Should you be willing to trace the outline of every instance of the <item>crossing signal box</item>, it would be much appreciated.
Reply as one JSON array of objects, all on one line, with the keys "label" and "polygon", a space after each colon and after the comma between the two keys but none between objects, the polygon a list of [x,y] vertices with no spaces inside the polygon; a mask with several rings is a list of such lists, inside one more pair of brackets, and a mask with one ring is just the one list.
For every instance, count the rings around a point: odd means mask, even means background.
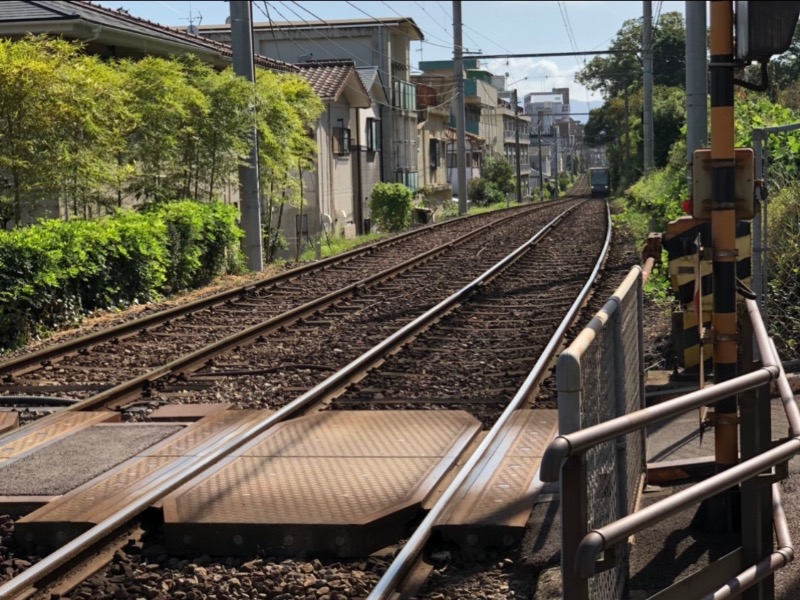
[{"label": "crossing signal box", "polygon": [[774,1],[770,0],[760,0],[756,1],[736,1],[736,58],[749,62],[768,59],[773,55],[780,54],[788,50],[791,44],[800,13],[800,2],[791,0]]},{"label": "crossing signal box", "polygon": [[[754,151],[750,148],[736,148],[735,153],[735,190],[733,202],[735,207],[737,220],[750,220],[755,216],[754,159]],[[694,150],[693,157],[693,168],[692,215],[695,219],[704,220],[711,220],[712,205],[711,184],[712,172],[711,153],[709,148]]]}]

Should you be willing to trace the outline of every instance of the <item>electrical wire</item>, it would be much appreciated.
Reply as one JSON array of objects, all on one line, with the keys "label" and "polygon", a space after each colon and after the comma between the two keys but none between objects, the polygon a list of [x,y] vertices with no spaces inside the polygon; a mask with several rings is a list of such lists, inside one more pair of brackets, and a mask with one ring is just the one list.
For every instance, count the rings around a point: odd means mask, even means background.
[{"label": "electrical wire", "polygon": [[[471,37],[467,31],[464,30],[468,27],[462,23],[462,33],[474,46],[480,50],[480,45],[475,39]],[[436,0],[435,4],[436,3],[445,15],[448,23],[452,23],[453,19],[452,14],[447,11],[439,0]]]},{"label": "electrical wire", "polygon": [[[334,60],[348,60],[333,54],[326,48],[320,44],[301,30],[297,30],[309,41],[316,46]],[[312,25],[284,2],[280,2],[286,9],[296,16],[308,26]],[[322,37],[330,43],[344,51],[346,55],[350,55],[349,51],[333,40],[323,34]],[[398,108],[387,103],[371,98],[373,103],[395,110]],[[292,40],[303,54],[310,54],[307,49],[300,45],[296,40]],[[288,22],[289,21],[284,14],[280,12],[273,1],[273,8],[281,18]],[[349,84],[345,84],[351,89],[357,91],[361,91]],[[318,20],[332,28],[332,25],[323,20],[319,19]],[[382,73],[387,73],[382,69],[376,67]],[[281,30],[280,26],[276,26],[277,30]],[[366,47],[372,50],[372,48],[362,43]],[[315,15],[306,9],[305,10],[316,17]],[[452,90],[456,87],[452,85]],[[389,78],[390,83],[392,78]]]},{"label": "electrical wire", "polygon": [[[269,13],[269,6],[268,1],[264,0],[264,6],[266,11],[266,15],[269,21],[270,27],[274,29],[274,25]],[[279,60],[283,60],[281,58],[279,45],[277,39],[274,39],[275,43],[277,56]]]}]

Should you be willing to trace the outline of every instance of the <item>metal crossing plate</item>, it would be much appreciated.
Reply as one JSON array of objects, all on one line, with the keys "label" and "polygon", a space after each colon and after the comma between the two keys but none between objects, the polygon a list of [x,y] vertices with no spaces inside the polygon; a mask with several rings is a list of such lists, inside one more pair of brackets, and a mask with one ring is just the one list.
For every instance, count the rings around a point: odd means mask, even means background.
[{"label": "metal crossing plate", "polygon": [[364,556],[399,539],[425,499],[480,430],[480,423],[467,413],[459,411],[329,411],[287,422],[264,434],[212,469],[206,476],[189,483],[164,500],[165,535],[168,552],[187,555],[210,554],[243,555],[261,551],[270,555],[291,556],[308,551],[319,555]]},{"label": "metal crossing plate", "polygon": [[557,432],[557,410],[517,410],[505,436],[496,443],[495,450],[488,459],[477,465],[458,492],[459,501],[456,508],[441,519],[435,526],[447,538],[467,547],[477,547],[511,545],[519,540],[535,502],[536,475],[545,449]]},{"label": "metal crossing plate", "polygon": [[15,539],[27,548],[46,551],[66,542],[108,517],[116,510],[160,483],[177,469],[192,459],[209,451],[210,447],[236,434],[256,421],[269,415],[272,411],[225,411],[202,419],[184,428],[103,474],[93,479],[18,520],[15,526]]}]

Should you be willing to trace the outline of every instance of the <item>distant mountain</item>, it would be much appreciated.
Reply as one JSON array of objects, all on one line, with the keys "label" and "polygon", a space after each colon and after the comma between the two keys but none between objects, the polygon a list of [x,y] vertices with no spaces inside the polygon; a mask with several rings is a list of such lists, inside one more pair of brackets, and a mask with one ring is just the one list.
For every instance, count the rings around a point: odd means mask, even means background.
[{"label": "distant mountain", "polygon": [[571,98],[570,101],[572,114],[572,118],[582,123],[586,123],[588,119],[588,114],[579,114],[582,113],[587,113],[592,109],[598,108],[603,105],[603,101],[600,100],[587,102]]}]

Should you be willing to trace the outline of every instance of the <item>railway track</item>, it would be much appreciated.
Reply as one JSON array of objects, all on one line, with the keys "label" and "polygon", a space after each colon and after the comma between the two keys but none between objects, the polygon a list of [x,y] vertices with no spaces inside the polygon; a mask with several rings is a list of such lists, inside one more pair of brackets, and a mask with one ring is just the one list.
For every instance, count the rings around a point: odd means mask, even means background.
[{"label": "railway track", "polygon": [[[537,222],[542,222],[559,207],[547,205],[476,220],[458,220],[448,227],[433,226],[413,235],[402,236],[351,252],[337,260],[328,260],[162,312],[0,363],[0,402],[31,401],[59,404],[78,401],[70,410],[89,410],[101,407],[118,407],[157,390],[166,396],[173,392],[183,395],[186,385],[170,386],[164,382],[170,376],[184,377],[187,373],[204,366],[216,356],[304,318],[309,335],[323,324],[309,319],[314,313],[390,279],[399,280],[401,274],[419,269],[430,272],[459,253],[481,252],[480,236],[488,230],[509,225],[514,219],[528,215]],[[363,295],[367,304],[373,299]]]},{"label": "railway track", "polygon": [[[274,330],[278,337],[261,337],[261,343],[242,345],[219,360],[179,376],[161,389],[151,389],[150,403],[170,402],[169,394],[181,395],[181,401],[202,402],[225,395],[248,377],[255,387],[273,391],[255,402],[281,409],[252,428],[247,435],[228,440],[171,480],[154,484],[136,506],[131,505],[101,525],[100,538],[117,531],[144,508],[277,422],[309,409],[396,408],[435,409],[466,408],[488,427],[508,419],[506,411],[534,407],[535,389],[563,333],[565,314],[574,312],[581,301],[578,292],[586,293],[606,239],[605,207],[593,201],[563,215],[530,241],[519,244],[515,256],[498,261],[494,246],[485,243],[480,254],[471,248],[474,264],[457,275],[435,278],[443,264],[401,284],[399,278],[386,280],[367,292],[330,306],[305,319],[294,338],[285,337],[289,328]],[[27,588],[55,564],[75,562],[76,549],[85,553],[89,543],[80,538],[45,561],[25,573],[29,580],[13,580],[0,588],[0,597],[21,597],[16,592]],[[137,553],[121,553],[129,563],[114,562],[99,580],[115,579],[115,569],[135,575],[143,564],[135,565]],[[366,562],[336,567],[359,581]],[[333,342],[329,356],[321,354],[322,342],[311,334],[324,332]],[[274,388],[291,372],[302,376],[280,394]],[[461,282],[445,301],[426,300],[421,293],[437,289],[439,298]],[[89,582],[77,593],[93,598],[99,590]],[[376,569],[367,579],[374,583],[382,563],[377,559],[368,563]],[[165,572],[189,566],[179,561],[163,565]],[[275,360],[281,368],[244,368],[254,364],[272,365]],[[462,280],[478,271],[478,276],[464,288]],[[390,572],[409,572],[410,561]],[[298,340],[306,340],[308,345],[286,350]],[[531,378],[530,367],[536,363],[539,373]],[[449,278],[453,286],[436,288]],[[156,570],[146,567],[141,573],[153,575]],[[492,267],[487,270],[481,260],[483,255]],[[388,304],[393,311],[378,310]],[[348,334],[336,342],[337,333]]]}]

